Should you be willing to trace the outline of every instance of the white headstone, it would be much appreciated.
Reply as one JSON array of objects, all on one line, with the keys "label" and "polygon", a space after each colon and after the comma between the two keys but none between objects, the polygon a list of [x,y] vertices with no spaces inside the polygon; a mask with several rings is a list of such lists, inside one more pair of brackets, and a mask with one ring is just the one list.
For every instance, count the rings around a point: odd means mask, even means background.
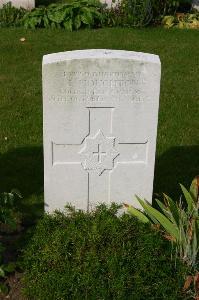
[{"label": "white headstone", "polygon": [[99,1],[103,4],[106,4],[106,8],[114,8],[118,6],[121,2],[120,0],[113,0],[115,1],[111,0],[101,0]]},{"label": "white headstone", "polygon": [[20,8],[20,7],[30,10],[34,8],[35,6],[35,0],[0,0],[0,7],[3,7],[3,5],[9,2],[11,2],[12,6],[17,7],[15,8]]},{"label": "white headstone", "polygon": [[161,67],[159,57],[155,55],[128,51],[95,49],[97,50],[88,50],[72,51],[47,55],[43,59],[43,103],[44,125],[44,170],[45,174],[44,183],[46,210],[51,212],[55,209],[63,209],[66,204],[70,203],[78,209],[92,209],[97,204],[104,202],[108,204],[112,202],[120,203],[124,202],[137,205],[133,200],[135,193],[151,202],[152,196],[158,115],[160,79]]}]

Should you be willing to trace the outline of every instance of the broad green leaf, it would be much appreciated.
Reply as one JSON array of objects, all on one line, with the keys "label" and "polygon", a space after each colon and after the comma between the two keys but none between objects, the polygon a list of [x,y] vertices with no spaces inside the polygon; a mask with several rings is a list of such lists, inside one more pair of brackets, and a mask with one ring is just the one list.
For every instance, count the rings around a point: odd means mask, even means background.
[{"label": "broad green leaf", "polygon": [[193,198],[195,203],[197,202],[197,199],[199,195],[199,176],[198,176],[194,178],[191,184],[190,189],[190,193],[192,197]]},{"label": "broad green leaf", "polygon": [[173,217],[174,218],[177,225],[179,224],[179,209],[177,205],[170,197],[165,194],[163,194],[165,198],[167,201],[168,205]]},{"label": "broad green leaf", "polygon": [[174,238],[175,238],[176,241],[179,240],[179,231],[176,225],[172,223],[161,213],[157,210],[151,206],[145,203],[143,200],[139,199],[139,201],[142,206],[145,210],[146,213],[151,217],[151,216],[156,219],[159,223],[167,232],[168,233]]},{"label": "broad green leaf", "polygon": [[44,12],[44,8],[37,8],[33,9],[30,13],[29,11],[29,16],[34,17],[43,16]]},{"label": "broad green leaf", "polygon": [[41,22],[41,17],[31,17],[33,18],[29,18],[27,21],[25,26],[28,26],[28,28],[35,29],[37,25],[39,25]]},{"label": "broad green leaf", "polygon": [[173,26],[174,24],[174,20],[175,20],[174,16],[165,16],[162,21],[163,25],[167,26],[169,28]]},{"label": "broad green leaf", "polygon": [[84,8],[82,8],[81,13],[82,13],[81,16],[81,20],[84,24],[91,25],[93,24],[93,18],[92,13],[88,10],[90,9]]},{"label": "broad green leaf", "polygon": [[72,17],[73,16],[73,12],[72,7],[67,7],[64,9],[65,13],[65,19],[64,19],[65,21],[68,17]]},{"label": "broad green leaf", "polygon": [[65,10],[61,9],[57,10],[48,10],[47,13],[48,18],[53,22],[56,23],[60,24],[63,20],[64,22],[65,17],[67,12]]},{"label": "broad green leaf", "polygon": [[188,211],[189,213],[193,212],[195,205],[194,201],[191,195],[185,187],[181,184],[180,185],[181,188],[187,203],[188,207]]},{"label": "broad green leaf", "polygon": [[77,31],[80,27],[81,25],[81,16],[79,15],[77,15],[74,20],[74,26]]},{"label": "broad green leaf", "polygon": [[79,2],[74,2],[73,1],[72,6],[74,9],[78,9],[81,8],[82,4]]},{"label": "broad green leaf", "polygon": [[46,28],[50,28],[49,27],[50,23],[49,25],[49,20],[47,16],[48,15],[44,15],[43,19],[44,23],[44,27]]},{"label": "broad green leaf", "polygon": [[70,19],[68,20],[63,23],[64,27],[67,31],[71,31],[72,33],[72,20]]},{"label": "broad green leaf", "polygon": [[167,209],[166,205],[163,204],[159,199],[155,199],[155,201],[156,201],[158,205],[164,213],[165,210],[167,213]]},{"label": "broad green leaf", "polygon": [[[156,220],[156,218],[153,217],[152,215],[149,216],[150,218],[154,224],[159,224],[159,222]],[[136,194],[136,197],[139,202],[143,208],[144,210],[144,208],[142,204],[142,199],[139,198]],[[151,205],[146,203],[146,205]],[[145,202],[144,202],[145,203]]]},{"label": "broad green leaf", "polygon": [[131,206],[129,206],[127,210],[129,213],[138,218],[141,222],[145,223],[149,223],[150,221],[142,212],[135,208]]},{"label": "broad green leaf", "polygon": [[36,25],[35,27],[35,23],[33,19],[32,21],[30,18],[29,26],[31,29],[35,29]]},{"label": "broad green leaf", "polygon": [[171,211],[160,201],[161,200],[156,199],[155,200],[162,211],[167,218],[170,219],[171,222],[175,222],[174,216],[173,218]]}]

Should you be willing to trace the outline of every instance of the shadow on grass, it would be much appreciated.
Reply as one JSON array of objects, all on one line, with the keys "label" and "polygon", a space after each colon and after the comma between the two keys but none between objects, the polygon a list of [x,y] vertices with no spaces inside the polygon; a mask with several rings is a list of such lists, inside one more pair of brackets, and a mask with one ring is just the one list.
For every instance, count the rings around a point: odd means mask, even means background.
[{"label": "shadow on grass", "polygon": [[[9,191],[13,188],[19,189],[23,196],[23,200],[17,201],[17,208],[22,212],[23,218],[23,222],[27,225],[35,223],[44,211],[43,188],[43,151],[42,147],[25,147],[12,150],[0,156],[0,191]],[[182,183],[187,187],[189,187],[191,181],[199,172],[199,146],[189,146],[175,147],[170,149],[160,156],[156,158],[156,162],[154,182],[154,194],[164,192],[177,199],[181,193],[178,183]]]},{"label": "shadow on grass", "polygon": [[182,195],[179,185],[180,182],[188,188],[189,188],[191,182],[194,177],[199,174],[199,146],[197,145],[195,146],[183,146],[175,147],[171,148],[162,155],[156,158],[155,174],[154,181],[154,190],[153,188],[155,194],[159,194],[163,192],[167,194],[177,200],[179,199],[179,195]]},{"label": "shadow on grass", "polygon": [[43,194],[43,151],[42,147],[26,147],[22,148],[18,148],[10,151],[4,154],[0,155],[0,192],[7,192],[14,188],[18,189],[21,193],[23,197],[22,199],[17,199],[16,205],[18,210],[22,213],[22,217],[23,221],[26,225],[34,223],[43,213],[44,209]]}]

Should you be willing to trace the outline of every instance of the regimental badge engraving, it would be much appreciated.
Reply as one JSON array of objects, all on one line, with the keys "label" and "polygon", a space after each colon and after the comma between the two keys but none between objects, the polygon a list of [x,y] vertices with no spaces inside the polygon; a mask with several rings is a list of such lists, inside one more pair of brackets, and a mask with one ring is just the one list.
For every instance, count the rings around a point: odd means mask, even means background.
[{"label": "regimental badge engraving", "polygon": [[99,130],[94,137],[90,136],[87,137],[84,142],[84,146],[79,153],[81,154],[84,160],[83,159],[82,165],[84,169],[89,171],[93,171],[97,173],[100,175],[106,170],[112,170],[114,167],[114,162],[115,158],[119,155],[119,153],[115,147],[115,137],[110,137],[104,136],[103,131]]}]

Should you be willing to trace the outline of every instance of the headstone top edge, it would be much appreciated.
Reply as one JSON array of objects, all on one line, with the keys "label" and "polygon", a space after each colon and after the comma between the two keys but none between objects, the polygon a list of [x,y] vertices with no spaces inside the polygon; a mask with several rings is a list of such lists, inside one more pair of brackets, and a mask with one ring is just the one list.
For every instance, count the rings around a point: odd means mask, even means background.
[{"label": "headstone top edge", "polygon": [[158,55],[151,54],[140,52],[122,50],[100,49],[91,49],[87,50],[77,50],[48,54],[43,56],[43,65],[66,61],[68,60],[85,59],[100,59],[98,58],[108,59],[112,58],[113,59],[129,59],[137,61],[149,62],[152,63],[161,64],[160,60]]}]

